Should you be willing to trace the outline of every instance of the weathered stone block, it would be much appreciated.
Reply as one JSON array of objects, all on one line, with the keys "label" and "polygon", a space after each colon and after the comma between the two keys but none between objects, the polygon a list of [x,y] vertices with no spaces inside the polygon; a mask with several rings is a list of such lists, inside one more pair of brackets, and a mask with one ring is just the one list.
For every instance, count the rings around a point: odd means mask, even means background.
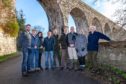
[{"label": "weathered stone block", "polygon": [[104,43],[100,44],[100,49],[99,50],[98,57],[99,63],[108,64],[115,66],[121,69],[126,71],[126,41],[122,42],[124,41],[120,42],[122,41],[118,42]]}]

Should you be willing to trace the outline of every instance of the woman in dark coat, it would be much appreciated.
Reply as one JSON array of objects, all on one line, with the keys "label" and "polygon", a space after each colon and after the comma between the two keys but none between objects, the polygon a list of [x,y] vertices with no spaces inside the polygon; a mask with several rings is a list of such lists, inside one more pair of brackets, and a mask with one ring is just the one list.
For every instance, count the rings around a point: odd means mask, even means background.
[{"label": "woman in dark coat", "polygon": [[43,49],[43,33],[42,32],[38,32],[39,42],[39,59],[38,64],[40,69],[43,70],[42,66],[41,65],[41,60]]}]

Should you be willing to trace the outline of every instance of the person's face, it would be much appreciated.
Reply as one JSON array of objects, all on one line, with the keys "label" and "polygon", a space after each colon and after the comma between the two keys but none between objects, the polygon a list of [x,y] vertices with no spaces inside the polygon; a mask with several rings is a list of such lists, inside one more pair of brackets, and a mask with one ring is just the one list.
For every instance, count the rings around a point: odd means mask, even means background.
[{"label": "person's face", "polygon": [[64,28],[64,33],[67,33],[67,28]]},{"label": "person's face", "polygon": [[77,33],[79,34],[83,34],[83,30],[81,30]]},{"label": "person's face", "polygon": [[28,31],[29,33],[31,26],[26,26],[26,31]]},{"label": "person's face", "polygon": [[58,34],[56,29],[52,32],[56,35]]},{"label": "person's face", "polygon": [[71,27],[70,32],[74,33],[72,32],[74,32],[74,27]]},{"label": "person's face", "polygon": [[32,31],[32,35],[34,36],[38,33],[36,31]]},{"label": "person's face", "polygon": [[94,32],[96,30],[94,26],[91,26],[89,29],[90,32]]},{"label": "person's face", "polygon": [[48,32],[48,37],[51,37],[52,33],[50,32]]},{"label": "person's face", "polygon": [[38,37],[42,37],[42,33],[37,34],[40,36]]}]

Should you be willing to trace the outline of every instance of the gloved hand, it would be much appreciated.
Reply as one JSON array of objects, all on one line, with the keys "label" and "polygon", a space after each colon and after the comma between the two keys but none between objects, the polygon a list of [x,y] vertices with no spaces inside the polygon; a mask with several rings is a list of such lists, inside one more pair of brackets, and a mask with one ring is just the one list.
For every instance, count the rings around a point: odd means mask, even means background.
[{"label": "gloved hand", "polygon": [[86,48],[82,48],[82,51],[86,50],[84,49]]}]

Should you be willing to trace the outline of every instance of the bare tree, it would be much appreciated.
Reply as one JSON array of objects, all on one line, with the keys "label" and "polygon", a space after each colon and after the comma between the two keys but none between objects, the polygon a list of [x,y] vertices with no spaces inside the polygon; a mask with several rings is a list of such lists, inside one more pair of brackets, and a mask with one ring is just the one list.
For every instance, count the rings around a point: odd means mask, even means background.
[{"label": "bare tree", "polygon": [[38,31],[40,31],[44,32],[45,28],[39,25],[37,25],[33,27]]},{"label": "bare tree", "polygon": [[[111,2],[113,5],[117,3],[120,3],[121,5],[122,6],[116,9],[114,14],[113,15],[114,19],[115,17],[115,22],[121,26],[126,29],[126,0],[108,0],[106,1],[111,1]],[[94,4],[98,2],[100,0],[92,0],[92,4]]]},{"label": "bare tree", "polygon": [[116,22],[124,28],[126,28],[126,0],[117,0],[115,3],[121,2],[122,6],[118,8],[115,12],[113,16],[116,18]]}]

